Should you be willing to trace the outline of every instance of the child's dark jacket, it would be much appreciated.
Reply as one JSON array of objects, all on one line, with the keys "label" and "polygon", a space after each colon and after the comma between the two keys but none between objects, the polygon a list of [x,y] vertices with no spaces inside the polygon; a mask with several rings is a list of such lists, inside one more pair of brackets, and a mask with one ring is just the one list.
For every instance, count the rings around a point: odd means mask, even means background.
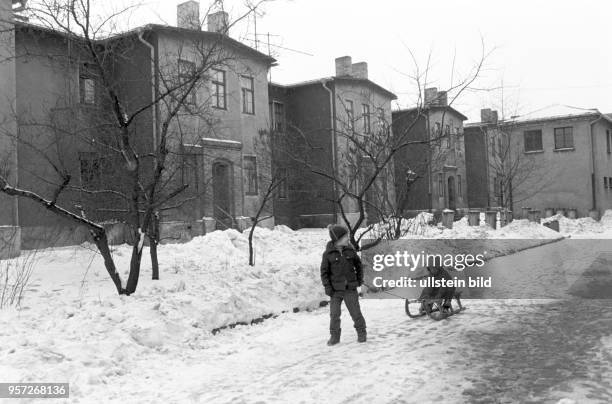
[{"label": "child's dark jacket", "polygon": [[363,284],[363,271],[361,261],[356,252],[352,247],[346,246],[342,248],[342,254],[338,251],[333,242],[329,242],[323,255],[320,269],[322,285],[326,288],[332,287],[335,290],[340,290],[355,289]]}]

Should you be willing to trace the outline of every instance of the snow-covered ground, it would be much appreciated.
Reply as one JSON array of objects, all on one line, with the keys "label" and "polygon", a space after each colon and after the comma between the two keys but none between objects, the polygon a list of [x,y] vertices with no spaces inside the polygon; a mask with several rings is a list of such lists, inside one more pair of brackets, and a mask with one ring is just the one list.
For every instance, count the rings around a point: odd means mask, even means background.
[{"label": "snow-covered ground", "polygon": [[[282,225],[272,230],[256,230],[256,267],[247,266],[247,235],[232,230],[214,232],[186,243],[160,246],[161,281],[152,281],[146,249],[138,292],[129,297],[117,296],[99,257],[90,245],[39,251],[11,261],[0,261],[0,267],[29,260],[35,264],[32,279],[20,307],[0,309],[0,381],[70,381],[72,402],[322,402],[398,402],[411,390],[408,402],[445,401],[444,394],[480,391],[461,371],[472,368],[462,361],[459,349],[477,349],[466,345],[463,337],[469,334],[478,345],[473,329],[490,330],[504,314],[504,303],[491,312],[487,301],[474,301],[469,312],[445,322],[407,321],[400,301],[362,301],[372,341],[364,345],[356,345],[352,329],[345,322],[343,341],[352,341],[335,350],[325,347],[328,313],[326,308],[308,313],[287,313],[256,326],[238,327],[213,336],[210,330],[232,323],[250,320],[269,313],[279,314],[292,308],[315,309],[325,297],[320,286],[318,267],[327,235],[327,230],[292,231]],[[541,226],[517,220],[502,229],[470,228],[463,218],[451,230],[427,226],[420,237],[490,238],[557,238],[560,234]],[[561,233],[582,237],[612,235],[612,212],[608,211],[601,222],[561,220]],[[117,245],[112,252],[120,269],[127,268],[131,248]],[[440,375],[447,367],[448,354],[456,367],[443,378],[447,390],[440,390]],[[602,344],[609,348],[610,335],[602,336]],[[609,359],[610,351],[604,349],[600,355]],[[439,340],[451,341],[451,346],[438,344]]]}]

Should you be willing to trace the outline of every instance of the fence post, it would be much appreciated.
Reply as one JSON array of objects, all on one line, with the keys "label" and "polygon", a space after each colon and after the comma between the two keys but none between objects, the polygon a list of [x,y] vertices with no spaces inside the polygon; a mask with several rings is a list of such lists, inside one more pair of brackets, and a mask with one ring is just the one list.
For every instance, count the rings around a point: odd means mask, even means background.
[{"label": "fence post", "polygon": [[485,220],[488,225],[493,229],[496,229],[497,221],[497,211],[486,210],[485,215]]},{"label": "fence post", "polygon": [[480,222],[480,211],[476,210],[469,210],[468,215],[468,222],[469,226],[479,226]]},{"label": "fence post", "polygon": [[454,215],[454,211],[449,209],[445,209],[442,213],[442,220],[443,226],[449,229],[453,229]]}]

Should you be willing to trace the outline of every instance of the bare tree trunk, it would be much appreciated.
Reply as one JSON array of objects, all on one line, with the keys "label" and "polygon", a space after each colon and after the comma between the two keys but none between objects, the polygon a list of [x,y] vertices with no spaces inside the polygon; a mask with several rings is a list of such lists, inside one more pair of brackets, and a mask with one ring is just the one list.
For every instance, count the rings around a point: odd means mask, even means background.
[{"label": "bare tree trunk", "polygon": [[99,251],[103,258],[105,267],[107,270],[116,288],[119,295],[129,295],[129,294],[122,284],[121,279],[118,274],[114,261],[112,257],[108,242],[107,236],[105,231],[98,232],[100,231],[91,230],[94,235],[94,241]]},{"label": "bare tree trunk", "polygon": [[159,241],[159,236],[160,232],[159,225],[159,214],[157,211],[152,218],[151,226],[151,230],[148,235],[149,240],[150,254],[152,266],[152,280],[159,280],[159,266],[158,259],[157,248]]},{"label": "bare tree trunk", "polygon": [[249,265],[254,267],[255,263],[254,257],[253,242],[253,236],[256,224],[255,220],[250,230],[248,238],[249,246]]}]

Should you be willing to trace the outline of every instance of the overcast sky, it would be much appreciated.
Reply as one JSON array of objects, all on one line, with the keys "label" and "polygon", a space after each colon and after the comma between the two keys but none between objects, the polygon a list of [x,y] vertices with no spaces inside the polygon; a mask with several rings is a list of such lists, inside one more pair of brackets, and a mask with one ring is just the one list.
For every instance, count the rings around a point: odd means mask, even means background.
[{"label": "overcast sky", "polygon": [[[479,108],[491,107],[501,110],[503,93],[505,116],[524,113],[556,103],[585,108],[596,108],[605,113],[612,113],[612,5],[610,1],[524,0],[503,1],[477,0],[398,1],[394,0],[277,0],[265,6],[264,13],[256,21],[260,41],[259,49],[268,53],[266,33],[270,33],[271,51],[280,64],[272,69],[272,81],[285,84],[334,75],[334,57],[350,55],[354,62],[364,61],[368,62],[370,79],[398,94],[398,106],[407,107],[415,102],[415,82],[410,78],[416,71],[409,51],[416,56],[420,69],[425,69],[430,52],[431,58],[428,80],[431,85],[443,89],[465,77],[481,56],[481,37],[487,52],[492,51],[479,80],[474,85],[484,90],[464,93],[453,105],[472,121],[479,120]],[[130,23],[162,22],[176,25],[176,0],[145,0],[145,10],[141,10]],[[251,19],[233,29],[230,35],[252,45],[255,37],[255,21]],[[227,7],[232,19],[243,13],[242,0],[230,0]],[[202,11],[208,7],[209,2],[201,1]]]}]

